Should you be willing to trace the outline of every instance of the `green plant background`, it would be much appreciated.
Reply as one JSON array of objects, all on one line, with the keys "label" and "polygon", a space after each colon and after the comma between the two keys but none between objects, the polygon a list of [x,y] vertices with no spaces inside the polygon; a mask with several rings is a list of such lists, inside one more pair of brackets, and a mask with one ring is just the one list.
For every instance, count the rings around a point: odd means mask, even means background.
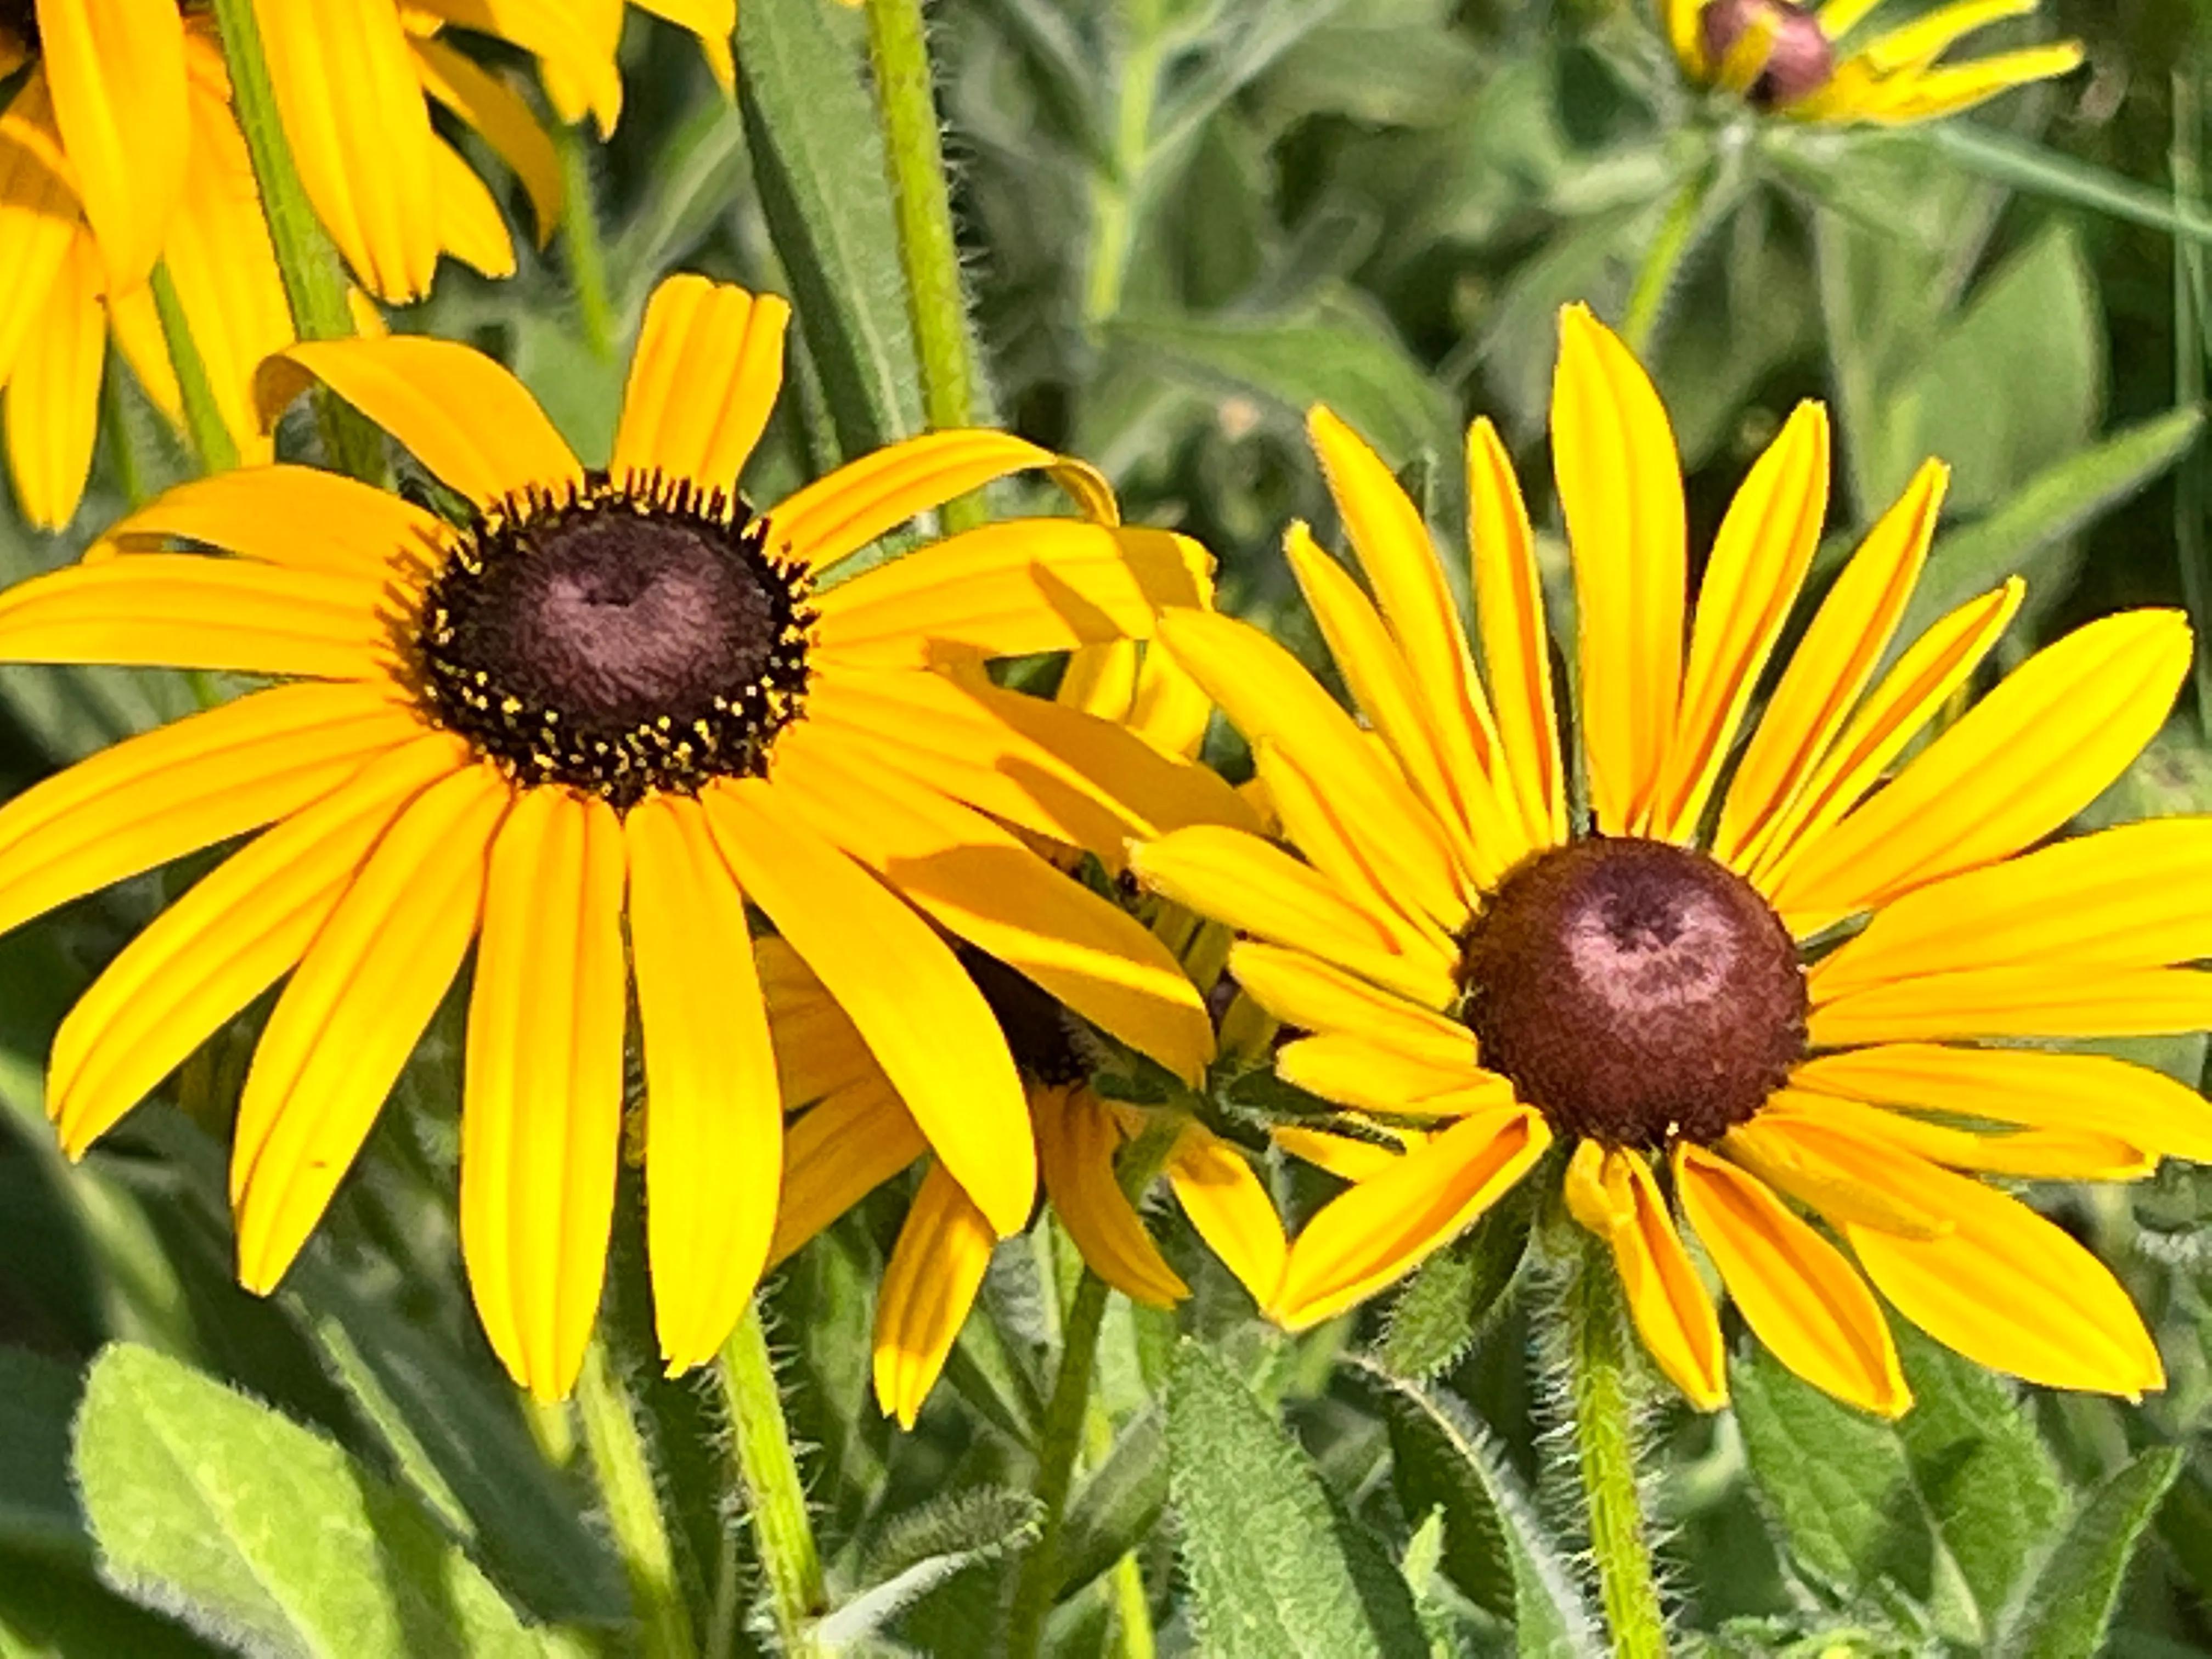
[{"label": "green plant background", "polygon": [[[1300,416],[1324,399],[1378,446],[1457,543],[1464,422],[1496,417],[1523,467],[1559,617],[1567,613],[1542,431],[1558,305],[1582,298],[1618,319],[1640,284],[1658,299],[1647,354],[1679,428],[1698,543],[1796,399],[1827,398],[1839,431],[1832,538],[1815,581],[1931,452],[1957,472],[1915,623],[2015,571],[2031,584],[2012,659],[2075,620],[2136,603],[2207,603],[2203,206],[2195,201],[2209,20],[2178,0],[2069,1],[2031,27],[2081,35],[2088,67],[1942,130],[1839,135],[1754,124],[1684,88],[1647,15],[1611,0],[940,0],[930,15],[987,414],[1103,466],[1133,519],[1186,528],[1221,556],[1224,602],[1322,663],[1277,549],[1293,516],[1334,532]],[[0,941],[0,1650],[79,1655],[630,1653],[638,1641],[623,1575],[563,1419],[526,1411],[480,1340],[460,1282],[452,1208],[459,1019],[442,1014],[313,1246],[269,1302],[233,1286],[222,1142],[259,1013],[249,1012],[76,1170],[63,1164],[40,1109],[42,1059],[60,1012],[125,938],[204,864],[125,884]],[[1165,1654],[1583,1656],[1603,1651],[1559,1436],[1569,1425],[1531,1311],[1550,1291],[1516,1203],[1374,1309],[1296,1340],[1272,1333],[1171,1212],[1155,1216],[1194,1298],[1174,1316],[1112,1304],[1048,1651],[1130,1655],[1133,1595]],[[1650,1386],[1646,1492],[1684,1652],[2172,1656],[2212,1650],[2209,1177],[2178,1164],[2132,1188],[2037,1188],[2035,1199],[2118,1269],[2155,1328],[2172,1382],[2142,1406],[2015,1388],[1899,1331],[1918,1407],[1894,1427],[1832,1405],[1736,1338],[1732,1409],[1701,1417]],[[605,454],[636,320],[658,276],[687,267],[790,294],[799,307],[791,390],[749,483],[763,499],[921,423],[922,404],[858,15],[818,0],[743,0],[738,103],[722,101],[684,36],[635,18],[622,129],[588,160],[617,346],[593,349],[560,241],[501,285],[453,270],[400,325],[468,339],[511,363],[586,457]],[[799,1256],[766,1298],[837,1602],[823,1638],[839,1651],[980,1652],[1036,1522],[1034,1449],[1074,1264],[1048,1222],[1002,1249],[945,1376],[911,1435],[888,1425],[867,1392],[871,1295],[909,1189],[895,1182]],[[712,1651],[771,1651],[705,1385],[627,1372],[675,1530],[676,1571]],[[9,790],[224,690],[150,672],[0,669],[0,775]],[[0,514],[5,577],[52,567],[186,460],[118,370],[93,491],[70,535],[42,539]],[[2092,817],[2212,808],[2212,704],[2191,693],[2152,754]],[[635,1191],[625,1191],[605,1316],[617,1355],[649,1352]],[[2203,1042],[2130,1049],[2197,1083]],[[1650,252],[1672,214],[1691,234],[1671,273]],[[1318,1184],[1279,1170],[1279,1195],[1295,1218]]]}]

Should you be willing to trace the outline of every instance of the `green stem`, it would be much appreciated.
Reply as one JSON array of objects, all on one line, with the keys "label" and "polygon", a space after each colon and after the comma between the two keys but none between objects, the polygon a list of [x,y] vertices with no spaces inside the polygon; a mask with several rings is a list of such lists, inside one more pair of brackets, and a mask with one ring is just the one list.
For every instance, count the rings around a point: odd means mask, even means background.
[{"label": "green stem", "polygon": [[129,509],[135,512],[149,499],[134,410],[123,386],[123,372],[118,359],[111,357],[104,377],[102,392],[102,425],[108,436],[109,450],[118,483]]},{"label": "green stem", "polygon": [[[870,55],[896,221],[909,317],[921,371],[926,420],[933,430],[972,426],[978,374],[972,356],[921,0],[866,0]],[[941,512],[945,529],[954,532],[981,525],[987,514],[979,495],[949,502]]]},{"label": "green stem", "polygon": [[237,447],[220,413],[204,360],[198,350],[187,316],[165,260],[156,264],[150,276],[149,288],[179,388],[187,434],[205,473],[234,469],[240,460]]},{"label": "green stem", "polygon": [[[2207,467],[2202,442],[2180,461],[2175,484],[2175,530],[2183,597],[2201,641],[2212,623],[2212,568],[2209,568],[2206,541]],[[2201,243],[2177,237],[2173,245],[2175,404],[2185,407],[2202,405],[2206,396],[2206,334],[2204,257]],[[2170,167],[2177,212],[2194,212],[2200,207],[2202,132],[2201,78],[2193,54],[2172,72]],[[2194,662],[2199,730],[2212,737],[2212,653],[2200,649]]]},{"label": "green stem", "polygon": [[[304,341],[347,338],[356,333],[342,266],[325,234],[294,162],[264,55],[253,0],[212,0],[231,84],[233,109],[244,136],[296,337]],[[364,481],[380,483],[385,476],[383,443],[373,427],[332,394],[318,387],[313,402],[330,459],[340,470]]]},{"label": "green stem", "polygon": [[1578,1469],[1588,1507],[1589,1534],[1616,1659],[1663,1659],[1668,1650],[1666,1626],[1638,1491],[1627,1331],[1609,1257],[1601,1243],[1586,1237],[1560,1302],[1569,1344],[1574,1427]]},{"label": "green stem", "polygon": [[1690,246],[1716,173],[1711,165],[1702,167],[1678,190],[1638,270],[1623,321],[1622,339],[1640,359],[1646,356]]},{"label": "green stem", "polygon": [[[1103,1280],[1087,1267],[1082,1273],[1063,1324],[1061,1357],[1040,1438],[1038,1470],[1034,1490],[1042,1511],[1039,1535],[1023,1561],[1016,1588],[1006,1650],[1010,1659],[1034,1659],[1040,1650],[1045,1621],[1060,1593],[1065,1511],[1085,1438],[1091,1382],[1109,1289]],[[1164,1113],[1122,1153],[1116,1173],[1122,1188],[1133,1199],[1147,1188],[1165,1161],[1182,1128],[1180,1118]]]},{"label": "green stem", "polygon": [[639,1628],[640,1650],[649,1659],[696,1659],[697,1647],[677,1578],[673,1552],[645,1445],[629,1399],[612,1371],[600,1341],[595,1338],[586,1351],[574,1396],[583,1437],[612,1534],[627,1576]]},{"label": "green stem", "polygon": [[829,1609],[825,1578],[807,1509],[805,1495],[756,1298],[723,1348],[716,1366],[731,1423],[737,1471],[749,1504],[751,1530],[786,1656],[815,1655],[814,1623]]},{"label": "green stem", "polygon": [[1086,324],[1095,328],[1116,314],[1120,309],[1150,149],[1151,126],[1157,98],[1163,49],[1163,21],[1161,0],[1129,0],[1125,14],[1127,35],[1119,71],[1112,172],[1094,174],[1091,194],[1092,227],[1083,311]]},{"label": "green stem", "polygon": [[578,129],[562,126],[555,132],[562,172],[563,234],[570,278],[586,341],[592,354],[603,359],[611,356],[614,345],[614,320],[609,295],[605,252],[597,213],[588,149]]}]

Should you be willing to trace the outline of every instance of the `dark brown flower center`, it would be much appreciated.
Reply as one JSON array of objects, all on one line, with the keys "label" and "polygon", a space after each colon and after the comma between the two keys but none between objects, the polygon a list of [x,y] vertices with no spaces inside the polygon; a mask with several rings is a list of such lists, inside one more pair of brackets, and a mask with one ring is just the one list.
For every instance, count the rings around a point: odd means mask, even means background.
[{"label": "dark brown flower center", "polygon": [[761,526],[740,501],[659,481],[620,486],[596,477],[577,494],[506,503],[470,529],[426,594],[417,639],[426,700],[434,715],[525,784],[566,783],[626,808],[653,788],[691,794],[714,776],[763,775],[774,735],[797,714],[808,681],[806,574],[765,555]]},{"label": "dark brown flower center", "polygon": [[1650,840],[1591,838],[1536,856],[1510,872],[1468,933],[1463,950],[1464,1018],[1477,1036],[1484,1065],[1511,1079],[1520,1097],[1541,1109],[1559,1133],[1656,1150],[1679,1138],[1708,1143],[1751,1117],[1805,1052],[1808,1001],[1804,976],[1793,942],[1779,919],[1748,883],[1703,854]]},{"label": "dark brown flower center", "polygon": [[1024,975],[972,946],[961,945],[956,953],[997,1018],[1016,1065],[1024,1079],[1048,1085],[1070,1085],[1088,1080],[1093,1068],[1081,1046],[1084,1030],[1080,1021],[1048,993]]},{"label": "dark brown flower center", "polygon": [[1834,70],[1833,46],[1810,11],[1790,0],[1710,0],[1699,14],[1701,43],[1708,62],[1716,71],[1744,34],[1763,19],[1774,31],[1774,40],[1765,66],[1747,92],[1749,100],[1760,108],[1782,108],[1808,97],[1826,84]]},{"label": "dark brown flower center", "polygon": [[36,55],[40,45],[36,0],[0,0],[0,31],[12,37],[30,54]]}]

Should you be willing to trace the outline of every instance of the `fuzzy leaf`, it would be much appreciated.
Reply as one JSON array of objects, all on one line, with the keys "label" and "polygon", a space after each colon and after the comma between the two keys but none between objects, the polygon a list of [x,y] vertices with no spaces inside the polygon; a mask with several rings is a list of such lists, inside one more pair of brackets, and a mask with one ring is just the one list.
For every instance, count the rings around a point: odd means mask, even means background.
[{"label": "fuzzy leaf", "polygon": [[1396,1375],[1418,1381],[1436,1376],[1455,1364],[1472,1343],[1490,1313],[1512,1282],[1524,1255],[1534,1212],[1533,1185],[1524,1182],[1490,1211],[1469,1232],[1424,1262],[1390,1308],[1387,1329],[1378,1356],[1383,1367]]},{"label": "fuzzy leaf", "polygon": [[2161,1447],[2142,1452],[2087,1497],[2057,1548],[2035,1577],[2016,1618],[2011,1620],[1992,1650],[2002,1659],[2069,1659],[2100,1651],[2130,1560],[2182,1468],[2185,1454],[2178,1447]]},{"label": "fuzzy leaf", "polygon": [[1152,1536],[1169,1498],[1169,1466],[1165,1433],[1158,1412],[1149,1412],[1122,1430],[1108,1455],[1076,1490],[1067,1512],[1061,1547],[1065,1573],[1059,1594],[1063,1598],[1109,1569],[1124,1554]]}]

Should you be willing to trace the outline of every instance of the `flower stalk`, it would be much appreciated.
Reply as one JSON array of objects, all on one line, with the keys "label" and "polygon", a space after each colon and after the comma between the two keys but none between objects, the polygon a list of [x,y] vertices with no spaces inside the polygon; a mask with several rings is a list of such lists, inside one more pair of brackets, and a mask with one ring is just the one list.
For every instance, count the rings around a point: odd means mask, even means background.
[{"label": "flower stalk", "polygon": [[628,1582],[638,1624],[640,1651],[648,1659],[696,1659],[697,1646],[677,1578],[672,1542],[664,1521],[657,1487],[630,1400],[612,1371],[601,1341],[595,1338],[587,1350],[574,1392],[576,1408],[589,1461]]},{"label": "flower stalk", "polygon": [[189,319],[165,260],[155,264],[150,276],[149,289],[179,389],[187,434],[204,471],[212,473],[236,468],[240,460],[239,450],[216,404],[205,365],[192,335]]},{"label": "flower stalk", "polygon": [[1680,275],[1680,267],[1693,242],[1716,176],[1716,167],[1708,162],[1686,180],[1675,193],[1640,267],[1622,320],[1621,338],[1640,359],[1647,359],[1658,325]]},{"label": "flower stalk", "polygon": [[1110,169],[1096,172],[1091,192],[1092,223],[1084,307],[1085,321],[1094,328],[1118,313],[1123,295],[1150,147],[1152,121],[1157,100],[1163,51],[1164,17],[1161,0],[1133,0],[1124,9],[1125,45],[1120,66]]},{"label": "flower stalk", "polygon": [[[953,429],[974,425],[977,371],[972,355],[921,0],[866,0],[869,49],[896,223],[910,323],[921,365],[926,421],[933,430]],[[980,526],[987,516],[979,495],[947,502],[941,514],[946,531],[955,532]]]},{"label": "flower stalk", "polygon": [[820,1651],[812,1634],[815,1624],[829,1608],[826,1583],[800,1474],[756,1297],[723,1347],[716,1367],[731,1425],[735,1468],[749,1505],[751,1528],[783,1651],[787,1656],[812,1656]]},{"label": "flower stalk", "polygon": [[609,294],[605,252],[594,197],[588,149],[579,128],[560,125],[555,134],[562,173],[563,219],[562,229],[572,289],[586,343],[594,356],[606,359],[614,352],[614,320]]}]

